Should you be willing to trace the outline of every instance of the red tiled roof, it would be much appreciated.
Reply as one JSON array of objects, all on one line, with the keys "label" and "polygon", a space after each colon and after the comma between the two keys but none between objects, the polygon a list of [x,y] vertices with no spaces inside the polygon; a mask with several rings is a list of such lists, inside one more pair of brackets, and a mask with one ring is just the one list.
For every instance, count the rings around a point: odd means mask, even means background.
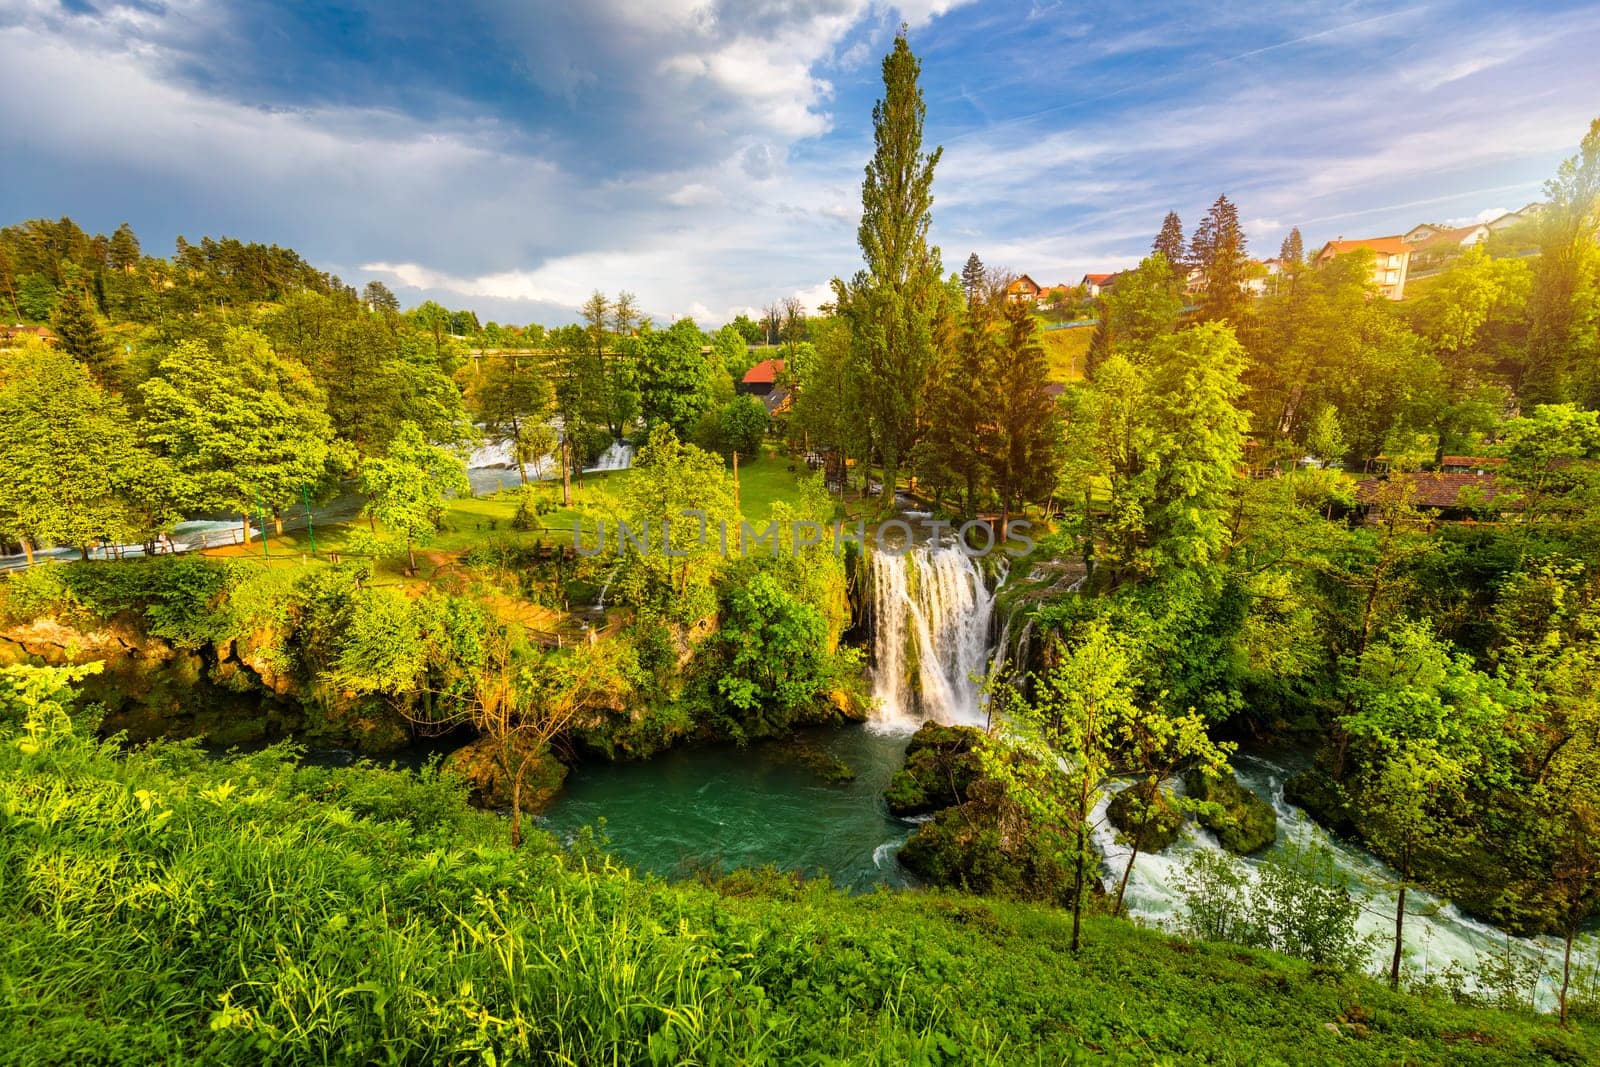
[{"label": "red tiled roof", "polygon": [[778,375],[784,371],[785,361],[781,359],[768,359],[755,364],[743,377],[742,382],[752,384],[773,383]]},{"label": "red tiled roof", "polygon": [[1356,496],[1361,503],[1372,503],[1377,497],[1380,487],[1387,481],[1402,479],[1414,484],[1415,490],[1408,502],[1416,507],[1448,508],[1456,507],[1463,491],[1469,489],[1473,490],[1471,504],[1476,505],[1490,502],[1499,492],[1497,477],[1492,473],[1479,474],[1475,472],[1449,472],[1445,473],[1412,473],[1391,475],[1388,479],[1370,478],[1358,482]]},{"label": "red tiled roof", "polygon": [[1415,247],[1425,248],[1436,245],[1449,243],[1458,244],[1466,238],[1482,228],[1484,224],[1475,224],[1470,226],[1448,229],[1437,230],[1434,234],[1419,242]]},{"label": "red tiled roof", "polygon": [[1364,249],[1369,249],[1377,253],[1395,254],[1410,251],[1412,246],[1406,243],[1399,234],[1379,237],[1355,240],[1338,240],[1327,242],[1321,253],[1339,255]]},{"label": "red tiled roof", "polygon": [[1113,277],[1113,273],[1094,273],[1092,274],[1086,274],[1083,279],[1084,283],[1096,285],[1102,284],[1107,280]]},{"label": "red tiled roof", "polygon": [[1006,290],[1011,293],[1026,291],[1030,289],[1035,292],[1039,291],[1040,287],[1030,276],[1024,274],[1013,280]]}]

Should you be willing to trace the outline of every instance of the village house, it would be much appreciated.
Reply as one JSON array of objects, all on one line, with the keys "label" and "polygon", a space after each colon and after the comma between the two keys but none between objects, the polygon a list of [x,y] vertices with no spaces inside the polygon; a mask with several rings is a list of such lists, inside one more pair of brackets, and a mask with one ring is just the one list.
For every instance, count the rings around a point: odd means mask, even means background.
[{"label": "village house", "polygon": [[56,335],[46,326],[28,326],[21,324],[11,326],[0,326],[0,348],[19,347],[25,338],[32,337],[47,342],[52,341]]},{"label": "village house", "polygon": [[1064,283],[1059,283],[1052,286],[1041,289],[1037,298],[1037,307],[1041,310],[1047,310],[1053,307],[1058,301],[1065,304],[1071,304],[1075,297],[1074,288]]},{"label": "village house", "polygon": [[1087,296],[1092,299],[1097,298],[1102,295],[1102,291],[1115,276],[1111,273],[1092,273],[1084,275],[1079,284],[1084,290]]},{"label": "village house", "polygon": [[1028,275],[1024,274],[1015,279],[1007,286],[1006,295],[1008,300],[1019,302],[1037,302],[1042,288]]},{"label": "village house", "polygon": [[757,363],[746,372],[737,387],[737,393],[765,396],[773,392],[785,368],[785,359],[768,359]]},{"label": "village house", "polygon": [[1432,235],[1419,242],[1412,242],[1414,254],[1454,254],[1471,247],[1487,239],[1491,231],[1490,225],[1480,223],[1468,226],[1436,230]]},{"label": "village house", "polygon": [[769,415],[781,414],[789,408],[791,400],[790,389],[782,382],[786,364],[783,359],[768,359],[755,364],[743,377],[736,387],[736,392],[758,397],[766,408]]},{"label": "village house", "polygon": [[1383,295],[1393,300],[1403,299],[1413,248],[1399,235],[1388,236],[1353,240],[1338,239],[1328,242],[1318,253],[1314,262],[1317,267],[1323,267],[1339,256],[1369,250],[1374,256],[1372,279]]},{"label": "village house", "polygon": [[[1443,521],[1474,520],[1480,511],[1490,505],[1502,491],[1495,473],[1485,470],[1445,470],[1438,472],[1395,473],[1386,476],[1363,479],[1356,485],[1356,501],[1370,520],[1373,516],[1372,506],[1377,503],[1384,488],[1397,482],[1404,483],[1406,503]],[[1471,457],[1446,457],[1456,459]]]}]

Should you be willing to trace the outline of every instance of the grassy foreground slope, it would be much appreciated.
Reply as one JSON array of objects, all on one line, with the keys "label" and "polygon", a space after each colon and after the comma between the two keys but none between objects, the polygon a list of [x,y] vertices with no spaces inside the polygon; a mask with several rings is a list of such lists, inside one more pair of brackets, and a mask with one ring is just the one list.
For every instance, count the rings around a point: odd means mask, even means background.
[{"label": "grassy foreground slope", "polygon": [[850,898],[823,886],[748,874],[712,886],[663,884],[621,871],[583,843],[564,853],[548,841],[511,851],[499,820],[470,810],[451,780],[364,768],[298,768],[283,750],[215,762],[180,744],[127,753],[77,736],[61,719],[0,726],[0,1060],[9,1063],[835,1063],[931,1064],[1044,1062],[1421,1063],[1594,1062],[1600,1047],[1587,1031],[1561,1032],[1548,1019],[1435,1004],[1265,953],[1181,942],[1113,920],[1091,921],[1081,957],[1067,952],[1068,927],[1058,911],[943,893],[886,893]]}]

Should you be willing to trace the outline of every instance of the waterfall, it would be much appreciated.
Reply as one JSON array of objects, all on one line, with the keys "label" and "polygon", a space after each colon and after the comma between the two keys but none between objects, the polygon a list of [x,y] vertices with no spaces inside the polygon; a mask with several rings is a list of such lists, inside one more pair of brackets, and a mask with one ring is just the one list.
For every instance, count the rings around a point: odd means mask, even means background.
[{"label": "waterfall", "polygon": [[609,471],[631,468],[634,452],[634,446],[624,441],[614,440],[596,460],[594,464],[585,468],[585,471]]},{"label": "waterfall", "polygon": [[[874,628],[873,657],[874,723],[883,729],[912,730],[925,720],[980,725],[984,722],[979,685],[971,676],[984,673],[994,596],[975,561],[951,544],[924,544],[897,555],[878,551],[870,558]],[[911,679],[913,655],[915,660],[915,680]]]}]

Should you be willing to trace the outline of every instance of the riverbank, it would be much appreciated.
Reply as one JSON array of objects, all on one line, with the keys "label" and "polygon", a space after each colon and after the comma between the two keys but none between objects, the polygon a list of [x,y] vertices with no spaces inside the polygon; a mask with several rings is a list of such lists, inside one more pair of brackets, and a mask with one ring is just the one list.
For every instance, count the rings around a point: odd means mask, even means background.
[{"label": "riverbank", "polygon": [[168,743],[130,755],[58,730],[22,747],[11,719],[0,747],[0,867],[9,950],[0,960],[0,1046],[11,1063],[468,1061],[671,1062],[1031,1063],[1192,1060],[1253,1063],[1466,1064],[1593,1062],[1600,1048],[1587,1023],[1563,1030],[1546,1018],[1422,999],[1263,952],[1180,941],[1121,921],[1089,919],[1082,954],[1067,952],[1068,918],[1058,910],[936,892],[848,895],[818,883],[744,872],[707,884],[670,885],[617,868],[583,839],[565,853],[541,835],[512,851],[500,821],[472,810],[448,780],[365,768],[305,768],[268,751],[243,759],[207,761]]}]

